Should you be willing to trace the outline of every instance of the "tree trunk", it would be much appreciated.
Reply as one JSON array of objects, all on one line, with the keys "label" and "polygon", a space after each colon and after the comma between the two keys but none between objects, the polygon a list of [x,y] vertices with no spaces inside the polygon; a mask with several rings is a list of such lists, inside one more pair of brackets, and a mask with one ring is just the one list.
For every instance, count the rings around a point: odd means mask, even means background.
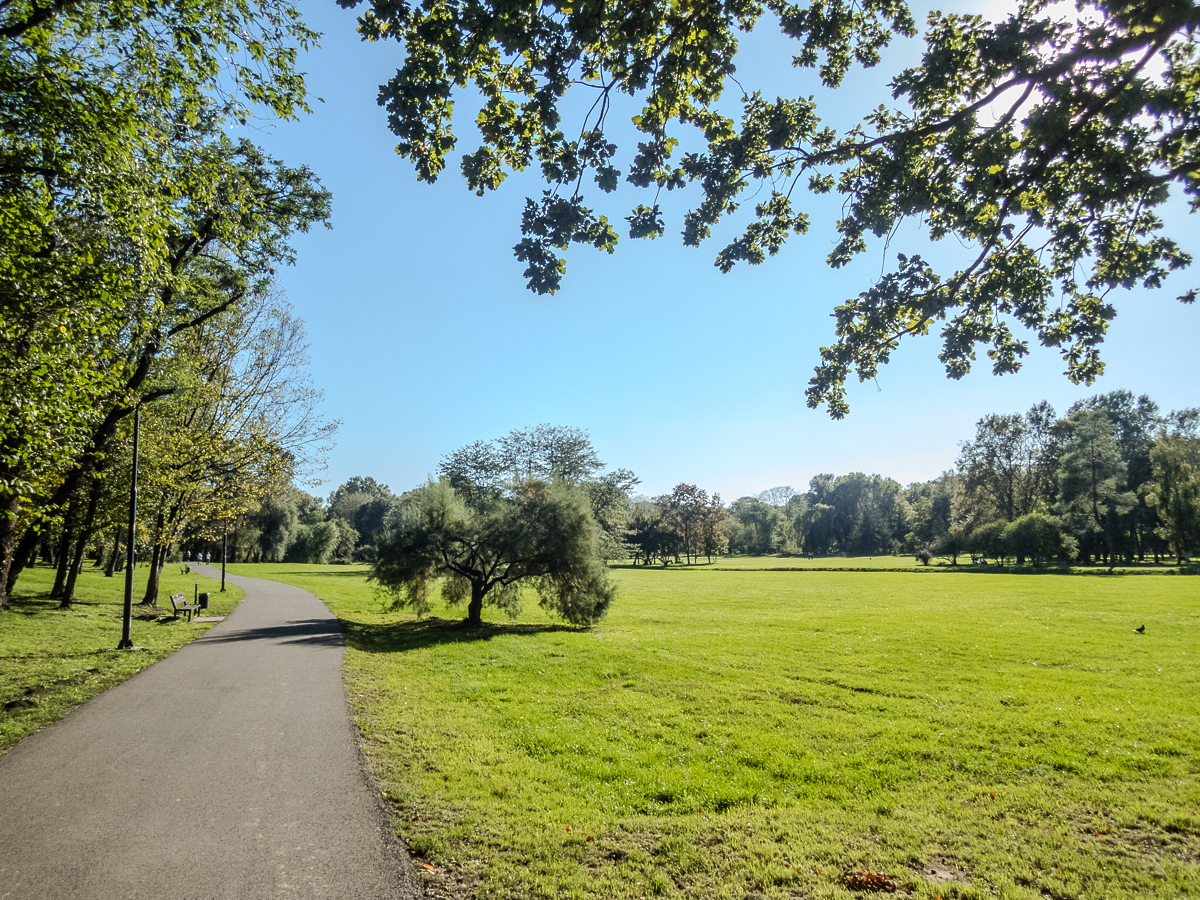
[{"label": "tree trunk", "polygon": [[74,553],[72,555],[60,603],[60,608],[69,608],[73,602],[74,596],[74,591],[78,575],[82,568],[82,562],[88,540],[91,536],[85,531],[81,531],[75,543]]},{"label": "tree trunk", "polygon": [[38,544],[36,543],[22,556],[22,548],[19,543],[11,558],[11,562],[4,583],[5,594],[10,596],[21,573],[31,560],[37,558],[33,555],[38,549]]},{"label": "tree trunk", "polygon": [[8,608],[9,586],[9,575],[13,562],[13,558],[16,542],[16,523],[20,505],[19,495],[15,494],[9,495],[4,505],[4,509],[0,514],[0,610]]},{"label": "tree trunk", "polygon": [[56,558],[57,568],[55,580],[49,596],[54,599],[61,599],[64,595],[66,582],[70,567],[73,561],[72,549],[76,530],[74,526],[75,503],[73,501],[63,519],[62,529],[56,552]]},{"label": "tree trunk", "polygon": [[482,612],[483,600],[486,590],[483,582],[477,582],[473,581],[471,599],[468,606],[468,616],[467,621],[470,626],[477,626],[482,624],[481,614]]},{"label": "tree trunk", "polygon": [[100,493],[100,479],[94,478],[89,497],[88,504],[82,525],[77,535],[75,551],[64,591],[61,605],[66,608],[73,602],[76,580],[82,569],[83,560],[88,544],[92,539],[96,510]]},{"label": "tree trunk", "polygon": [[166,548],[161,545],[164,529],[165,515],[161,508],[157,515],[154,533],[155,539],[150,561],[146,590],[140,605],[147,606],[157,606],[157,598],[161,571],[165,562]]},{"label": "tree trunk", "polygon": [[119,555],[121,530],[119,526],[114,526],[114,540],[111,554],[105,566],[104,573],[105,577],[113,577]]},{"label": "tree trunk", "polygon": [[[157,607],[157,599],[161,573],[167,553],[167,549],[156,542],[153,548],[146,590],[140,605]],[[159,530],[161,534],[162,514],[159,514]]]}]

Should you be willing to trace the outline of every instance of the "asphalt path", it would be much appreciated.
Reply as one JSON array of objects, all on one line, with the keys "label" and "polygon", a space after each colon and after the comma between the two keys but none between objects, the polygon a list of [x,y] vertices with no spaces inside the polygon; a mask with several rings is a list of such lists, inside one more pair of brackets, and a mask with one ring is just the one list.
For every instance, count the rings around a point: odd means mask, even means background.
[{"label": "asphalt path", "polygon": [[375,900],[416,897],[405,852],[397,840],[360,751],[341,676],[344,641],[338,622],[318,599],[298,588],[253,578],[230,577],[246,591],[246,600],[200,639],[84,705],[0,757],[0,898],[211,900],[218,898],[359,898]]}]

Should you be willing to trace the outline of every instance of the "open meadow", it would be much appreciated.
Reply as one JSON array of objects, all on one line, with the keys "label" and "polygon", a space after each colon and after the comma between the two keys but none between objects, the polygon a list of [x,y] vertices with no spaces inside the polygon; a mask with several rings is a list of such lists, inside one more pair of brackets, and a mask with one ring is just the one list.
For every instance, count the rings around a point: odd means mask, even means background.
[{"label": "open meadow", "polygon": [[236,565],[232,571],[293,583],[315,592],[344,620],[348,641],[346,680],[368,755],[430,896],[529,898],[850,898],[850,870],[885,872],[899,896],[1041,898],[1196,897],[1200,886],[1200,580],[1188,576],[1018,575],[941,568],[902,572],[723,570],[717,567],[618,568],[619,598],[596,629],[572,629],[541,615],[532,595],[515,623],[496,615],[476,631],[460,626],[461,611],[436,607],[428,619],[383,611],[360,566]]},{"label": "open meadow", "polygon": [[60,719],[70,710],[166,656],[210,629],[213,623],[188,622],[183,614],[173,619],[169,595],[183,592],[190,603],[196,586],[212,595],[209,615],[226,616],[245,594],[230,583],[225,594],[219,594],[220,581],[181,572],[179,564],[168,564],[162,571],[158,608],[137,606],[145,591],[147,568],[135,569],[132,633],[134,651],[115,650],[122,633],[124,573],[106,579],[100,570],[87,568],[79,575],[73,604],[67,610],[49,596],[56,570],[40,566],[25,569],[7,609],[0,612],[0,753],[7,750],[22,738]]}]

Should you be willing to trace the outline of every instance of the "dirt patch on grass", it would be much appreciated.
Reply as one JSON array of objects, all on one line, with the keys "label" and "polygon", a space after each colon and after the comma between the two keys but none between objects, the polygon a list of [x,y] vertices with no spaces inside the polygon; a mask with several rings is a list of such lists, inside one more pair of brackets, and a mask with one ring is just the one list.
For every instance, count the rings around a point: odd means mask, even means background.
[{"label": "dirt patch on grass", "polygon": [[953,860],[942,856],[929,857],[922,865],[913,867],[922,879],[936,884],[955,883],[966,885],[970,885],[971,881],[969,876],[962,866]]}]

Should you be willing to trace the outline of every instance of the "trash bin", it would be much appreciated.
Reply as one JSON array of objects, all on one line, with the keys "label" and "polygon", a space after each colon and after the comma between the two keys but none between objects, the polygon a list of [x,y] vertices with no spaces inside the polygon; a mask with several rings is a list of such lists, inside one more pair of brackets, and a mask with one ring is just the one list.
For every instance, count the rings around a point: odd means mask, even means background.
[{"label": "trash bin", "polygon": [[198,604],[200,609],[207,610],[209,606],[210,593],[206,592],[201,592],[199,595]]}]

